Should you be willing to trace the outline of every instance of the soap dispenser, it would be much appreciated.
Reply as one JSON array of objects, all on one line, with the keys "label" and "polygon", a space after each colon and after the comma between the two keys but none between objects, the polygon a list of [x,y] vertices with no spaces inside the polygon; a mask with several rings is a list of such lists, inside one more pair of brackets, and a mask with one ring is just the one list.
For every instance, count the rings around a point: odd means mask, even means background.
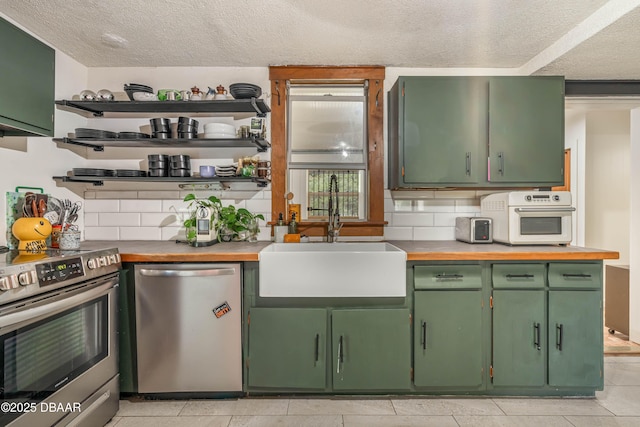
[{"label": "soap dispenser", "polygon": [[298,234],[298,224],[296,220],[296,214],[295,211],[292,215],[292,218],[288,226],[288,234]]},{"label": "soap dispenser", "polygon": [[284,242],[284,235],[288,233],[288,229],[287,225],[285,225],[282,212],[281,214],[280,212],[276,225],[274,227],[274,240],[276,243],[280,243]]}]

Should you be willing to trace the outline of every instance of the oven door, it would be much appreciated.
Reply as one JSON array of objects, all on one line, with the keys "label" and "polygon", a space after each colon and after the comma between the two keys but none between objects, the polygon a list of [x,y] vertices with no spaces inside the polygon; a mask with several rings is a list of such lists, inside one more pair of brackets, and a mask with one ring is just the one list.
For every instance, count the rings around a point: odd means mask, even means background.
[{"label": "oven door", "polygon": [[115,329],[118,274],[6,306],[0,310],[0,364],[3,374],[1,379],[0,400],[3,406],[0,412],[0,425],[53,425],[58,420],[75,412],[80,415],[85,400],[117,374],[117,363]]},{"label": "oven door", "polygon": [[509,243],[514,244],[567,244],[571,242],[572,238],[572,215],[576,208],[570,207],[509,207]]}]

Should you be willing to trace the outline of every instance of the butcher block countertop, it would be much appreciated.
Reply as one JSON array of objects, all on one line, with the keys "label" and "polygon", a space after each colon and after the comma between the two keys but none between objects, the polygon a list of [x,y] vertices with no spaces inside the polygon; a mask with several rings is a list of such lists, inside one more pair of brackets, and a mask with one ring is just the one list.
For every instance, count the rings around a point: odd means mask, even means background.
[{"label": "butcher block countertop", "polygon": [[456,241],[390,241],[390,243],[407,252],[407,261],[468,261],[472,260],[483,261],[506,260],[544,260],[548,261],[579,260],[619,259],[619,252],[573,246],[534,245],[530,246],[511,246],[499,244],[472,244]]},{"label": "butcher block countertop", "polygon": [[[541,260],[550,261],[619,259],[619,252],[571,246],[510,246],[499,244],[471,244],[455,241],[390,241],[388,242],[407,252],[407,261],[458,261]],[[81,249],[99,249],[111,247],[117,247],[124,262],[224,262],[259,261],[259,252],[271,242],[258,242],[254,243],[244,242],[220,243],[207,247],[192,247],[184,243],[176,243],[172,241],[84,241]]]}]

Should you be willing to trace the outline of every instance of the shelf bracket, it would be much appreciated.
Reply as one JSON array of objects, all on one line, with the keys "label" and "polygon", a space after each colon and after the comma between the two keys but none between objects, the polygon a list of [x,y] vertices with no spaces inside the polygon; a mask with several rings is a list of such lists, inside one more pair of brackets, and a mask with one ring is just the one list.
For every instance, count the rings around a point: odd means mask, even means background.
[{"label": "shelf bracket", "polygon": [[256,112],[259,118],[260,117],[265,117],[266,115],[266,113],[261,110],[258,106],[255,97],[252,97],[250,101],[251,105]]},{"label": "shelf bracket", "polygon": [[65,137],[61,139],[54,139],[54,141],[58,142],[62,142],[68,144],[80,146],[90,148],[97,152],[103,152],[104,150],[104,145],[95,144],[87,143],[70,138]]}]

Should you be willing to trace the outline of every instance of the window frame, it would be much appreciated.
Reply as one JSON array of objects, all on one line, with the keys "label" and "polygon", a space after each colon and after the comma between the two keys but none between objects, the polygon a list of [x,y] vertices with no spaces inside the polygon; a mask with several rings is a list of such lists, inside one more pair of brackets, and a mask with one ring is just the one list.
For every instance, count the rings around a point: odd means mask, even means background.
[{"label": "window frame", "polygon": [[[271,184],[272,200],[272,221],[281,213],[286,213],[286,193],[288,175],[287,160],[287,136],[286,115],[287,98],[286,81],[291,80],[303,80],[316,83],[332,84],[357,80],[368,80],[367,132],[366,151],[369,173],[368,171],[367,221],[345,222],[341,231],[341,236],[384,236],[384,163],[383,119],[384,99],[383,85],[385,77],[385,69],[381,66],[354,66],[350,67],[328,66],[272,66],[268,68],[271,87],[271,154],[272,180]],[[299,231],[310,236],[325,236],[327,231],[327,221],[307,221],[299,223]]]}]

